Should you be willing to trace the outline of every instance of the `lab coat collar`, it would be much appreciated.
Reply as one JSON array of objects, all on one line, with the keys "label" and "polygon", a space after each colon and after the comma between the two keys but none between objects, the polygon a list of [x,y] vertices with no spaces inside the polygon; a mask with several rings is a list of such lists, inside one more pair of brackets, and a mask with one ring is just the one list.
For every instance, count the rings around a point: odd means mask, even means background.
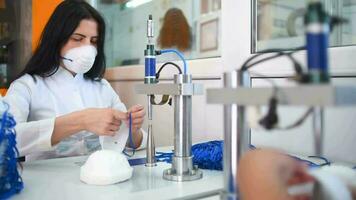
[{"label": "lab coat collar", "polygon": [[80,82],[84,80],[84,78],[83,74],[76,74],[74,77],[67,69],[63,68],[65,67],[59,66],[57,72],[53,75],[55,79],[56,78],[69,81],[74,82]]}]

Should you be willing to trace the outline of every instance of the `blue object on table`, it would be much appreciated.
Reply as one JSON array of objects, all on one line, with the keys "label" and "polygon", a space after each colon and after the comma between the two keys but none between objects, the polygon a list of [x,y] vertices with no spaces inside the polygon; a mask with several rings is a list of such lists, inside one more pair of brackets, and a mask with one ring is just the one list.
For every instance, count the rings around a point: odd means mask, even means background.
[{"label": "blue object on table", "polygon": [[[199,168],[203,169],[218,170],[222,170],[223,168],[223,141],[219,141],[215,140],[216,141],[212,141],[196,144],[192,146],[193,162],[193,164],[198,166]],[[174,153],[157,152],[156,159],[157,161],[162,162],[166,162],[171,163],[173,154]]]},{"label": "blue object on table", "polygon": [[[196,144],[192,146],[193,162],[193,164],[198,166],[198,167],[202,169],[217,170],[223,170],[223,150],[224,142],[221,140],[214,140],[216,141],[212,141],[201,143]],[[162,152],[157,152],[156,156],[156,160],[159,162],[166,162],[171,163],[173,154],[172,152],[168,153]],[[252,149],[256,149],[256,147],[252,145],[250,145],[251,150]]]},{"label": "blue object on table", "polygon": [[17,169],[18,165],[17,157],[19,157],[19,153],[16,147],[16,135],[14,127],[15,127],[16,123],[12,115],[8,112],[9,108],[8,104],[0,101],[0,109],[2,113],[0,121],[1,121],[0,134],[0,199],[8,199],[15,194],[20,192],[24,188],[22,179],[19,174]]},{"label": "blue object on table", "polygon": [[192,147],[193,161],[194,165],[198,165],[199,168],[203,169],[218,170],[222,170],[223,168],[223,145],[224,145],[223,141],[209,141],[211,142],[207,142],[193,145]]},{"label": "blue object on table", "polygon": [[146,163],[146,158],[138,158],[134,159],[129,159],[128,161],[130,165],[131,166],[142,165]]},{"label": "blue object on table", "polygon": [[132,113],[129,113],[129,139],[130,145],[132,149],[132,153],[131,155],[126,152],[126,148],[124,148],[123,153],[125,155],[129,157],[131,157],[135,155],[135,146],[133,141],[132,130]]}]

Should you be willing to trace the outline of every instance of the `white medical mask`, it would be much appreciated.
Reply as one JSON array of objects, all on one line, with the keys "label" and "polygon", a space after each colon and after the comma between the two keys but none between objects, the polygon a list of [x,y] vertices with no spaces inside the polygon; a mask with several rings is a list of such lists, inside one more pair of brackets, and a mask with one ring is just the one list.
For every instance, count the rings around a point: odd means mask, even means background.
[{"label": "white medical mask", "polygon": [[64,66],[69,70],[75,73],[79,74],[83,74],[89,71],[92,67],[95,61],[96,56],[97,54],[97,50],[94,46],[90,45],[86,45],[68,50],[62,58]]}]

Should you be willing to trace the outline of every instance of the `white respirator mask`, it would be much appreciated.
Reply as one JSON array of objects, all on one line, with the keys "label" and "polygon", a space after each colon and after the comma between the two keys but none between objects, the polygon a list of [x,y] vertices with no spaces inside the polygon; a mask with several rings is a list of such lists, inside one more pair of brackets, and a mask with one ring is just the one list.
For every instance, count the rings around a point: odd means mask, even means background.
[{"label": "white respirator mask", "polygon": [[75,73],[79,74],[83,74],[89,71],[92,67],[95,61],[96,56],[97,54],[97,50],[94,46],[90,45],[86,45],[68,50],[62,58],[64,66],[69,70]]}]

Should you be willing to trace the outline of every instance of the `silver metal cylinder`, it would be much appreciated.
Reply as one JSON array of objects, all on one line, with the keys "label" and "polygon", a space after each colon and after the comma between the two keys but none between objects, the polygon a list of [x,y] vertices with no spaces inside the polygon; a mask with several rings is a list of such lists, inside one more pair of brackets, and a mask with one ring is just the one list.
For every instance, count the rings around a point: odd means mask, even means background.
[{"label": "silver metal cylinder", "polygon": [[[239,195],[238,192],[237,173],[237,169],[239,160],[244,153],[249,150],[250,142],[250,131],[246,122],[245,109],[243,106],[237,106],[235,103],[230,105],[224,105],[224,154],[223,158],[224,166],[224,190],[222,194],[222,199],[238,199]],[[224,73],[224,87],[229,88],[244,87],[242,86],[250,87],[250,79],[247,74],[240,71],[232,71],[234,72]]]},{"label": "silver metal cylinder", "polygon": [[[164,171],[163,178],[167,180],[176,181],[189,181],[198,179],[202,178],[202,172],[195,166],[193,166],[193,159],[191,150],[192,142],[192,95],[175,95],[174,98],[174,154],[172,160],[172,168]],[[192,75],[178,74],[174,76],[174,84],[192,84]]]},{"label": "silver metal cylinder", "polygon": [[147,37],[149,38],[153,38],[154,36],[154,23],[152,19],[152,16],[150,15],[148,20],[147,21],[147,28],[146,26],[147,30],[146,28],[147,32]]},{"label": "silver metal cylinder", "polygon": [[151,95],[148,95],[148,107],[147,111],[148,119],[148,129],[147,136],[146,155],[146,162],[145,166],[147,167],[151,167],[156,166],[155,150],[154,135],[153,137],[152,126],[152,104],[150,100],[151,99]]},{"label": "silver metal cylinder", "polygon": [[[179,95],[174,97],[174,120],[175,118],[174,125],[174,150],[175,148],[174,155],[177,157],[191,157],[192,135],[192,96],[187,96]],[[192,75],[187,76],[183,76],[175,75],[174,80],[174,84],[192,83]]]},{"label": "silver metal cylinder", "polygon": [[323,156],[323,145],[324,127],[324,112],[322,107],[314,107],[313,110],[313,130],[314,136],[315,150],[315,154],[318,156]]},{"label": "silver metal cylinder", "polygon": [[147,97],[148,107],[147,112],[148,120],[152,120],[152,110],[153,112],[152,108],[151,97],[153,95],[148,95]]},{"label": "silver metal cylinder", "polygon": [[155,146],[154,139],[152,131],[152,124],[149,124],[148,127],[148,136],[147,140],[146,155],[146,162],[145,166],[147,167],[151,167],[156,166],[155,150]]}]

